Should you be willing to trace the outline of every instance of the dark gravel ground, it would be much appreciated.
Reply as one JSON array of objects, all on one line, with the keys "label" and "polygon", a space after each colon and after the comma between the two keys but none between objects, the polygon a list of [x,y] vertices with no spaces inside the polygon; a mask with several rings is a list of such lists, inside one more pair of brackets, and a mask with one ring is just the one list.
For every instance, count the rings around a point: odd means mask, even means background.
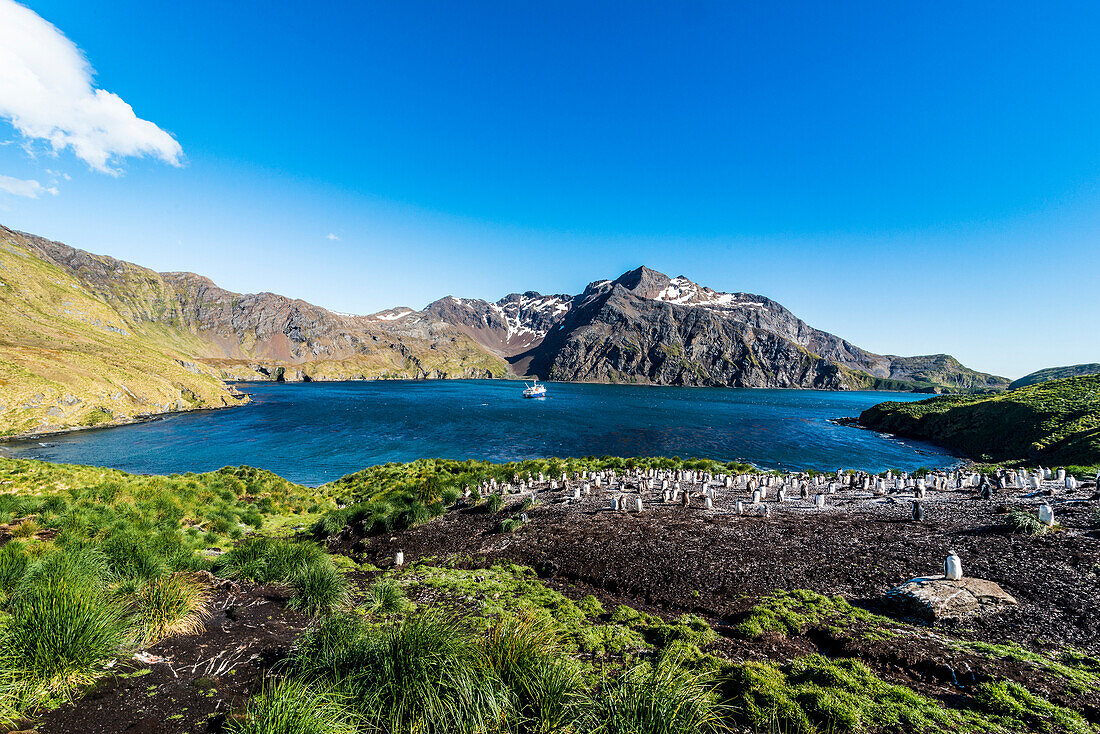
[{"label": "dark gravel ground", "polygon": [[[995,581],[1020,602],[1016,609],[983,619],[971,619],[951,633],[992,642],[1067,644],[1100,653],[1100,534],[1093,530],[1094,488],[1086,486],[1073,493],[1031,497],[1026,490],[1004,491],[988,501],[977,499],[972,489],[928,493],[925,522],[911,521],[910,495],[872,499],[869,492],[831,494],[828,507],[816,510],[809,501],[770,502],[773,516],[739,515],[729,509],[737,499],[748,499],[743,491],[719,489],[714,511],[704,510],[698,498],[693,509],[650,502],[641,514],[609,511],[607,490],[584,498],[579,504],[564,503],[564,493],[539,492],[542,503],[528,510],[529,522],[515,533],[498,533],[499,521],[514,514],[514,507],[492,516],[474,508],[456,511],[428,524],[393,536],[358,538],[348,534],[332,540],[333,547],[381,566],[391,565],[395,550],[404,550],[406,562],[429,556],[467,555],[489,559],[506,558],[537,568],[542,575],[578,582],[673,612],[692,611],[720,620],[732,618],[752,607],[760,596],[782,589],[811,589],[880,612],[883,592],[913,577],[938,573],[948,550],[955,549],[962,558],[966,575]],[[1038,536],[1013,535],[999,527],[1005,510],[1012,508],[1032,512],[1044,500],[1053,504],[1061,529]]]}]

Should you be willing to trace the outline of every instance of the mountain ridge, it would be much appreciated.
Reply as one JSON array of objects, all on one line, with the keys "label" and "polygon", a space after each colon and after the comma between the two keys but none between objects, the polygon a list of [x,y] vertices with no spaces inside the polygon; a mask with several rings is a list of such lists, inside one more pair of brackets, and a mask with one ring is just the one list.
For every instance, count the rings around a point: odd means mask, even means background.
[{"label": "mountain ridge", "polygon": [[1009,385],[1009,389],[1015,389],[1057,379],[1062,379],[1100,373],[1100,363],[1086,363],[1082,364],[1047,368],[1035,371],[1014,381]]},{"label": "mountain ridge", "polygon": [[83,251],[58,242],[0,227],[0,298],[7,314],[1,324],[12,337],[0,343],[0,435],[38,433],[78,426],[117,423],[166,412],[237,405],[246,399],[224,383],[245,380],[439,379],[532,376],[557,380],[682,385],[946,391],[1001,389],[1006,379],[967,369],[946,354],[905,358],[871,353],[829,333],[812,328],[776,301],[755,294],[718,292],[680,276],[672,278],[642,265],[611,280],[595,280],[577,295],[513,292],[495,302],[446,296],[419,310],[401,306],[366,315],[344,314],[274,293],[239,294],[223,289],[208,277],[188,272],[156,272],[136,264]]}]

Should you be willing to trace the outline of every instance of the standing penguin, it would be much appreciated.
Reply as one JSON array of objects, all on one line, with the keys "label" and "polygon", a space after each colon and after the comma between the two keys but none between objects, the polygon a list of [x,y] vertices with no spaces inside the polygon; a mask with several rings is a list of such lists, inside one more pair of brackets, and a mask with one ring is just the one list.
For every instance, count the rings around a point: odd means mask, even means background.
[{"label": "standing penguin", "polygon": [[913,520],[917,522],[923,522],[925,514],[924,508],[922,503],[918,501],[912,501],[912,512]]},{"label": "standing penguin", "polygon": [[980,495],[981,499],[986,500],[992,500],[992,487],[988,484],[983,484],[980,490]]},{"label": "standing penguin", "polygon": [[943,562],[944,578],[952,580],[958,580],[962,578],[962,566],[960,558],[954,550],[950,550],[948,555]]},{"label": "standing penguin", "polygon": [[1052,507],[1048,503],[1043,503],[1038,510],[1038,518],[1040,522],[1049,527],[1054,526],[1054,515]]}]

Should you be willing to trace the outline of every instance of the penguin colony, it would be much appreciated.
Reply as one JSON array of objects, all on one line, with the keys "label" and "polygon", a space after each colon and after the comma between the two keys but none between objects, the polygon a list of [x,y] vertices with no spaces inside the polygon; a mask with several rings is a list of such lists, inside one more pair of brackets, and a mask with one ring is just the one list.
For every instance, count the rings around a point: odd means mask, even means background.
[{"label": "penguin colony", "polygon": [[839,512],[858,505],[910,504],[913,522],[936,519],[935,504],[962,499],[987,501],[1011,499],[1036,515],[1043,524],[1054,527],[1059,495],[1067,495],[1079,489],[1078,479],[1062,470],[1038,469],[1002,470],[988,475],[961,469],[950,469],[916,474],[887,472],[879,474],[839,470],[833,473],[781,472],[733,474],[661,469],[584,471],[552,477],[541,474],[514,475],[511,482],[502,483],[494,479],[473,488],[466,486],[464,496],[468,500],[476,493],[483,498],[495,493],[507,499],[526,495],[536,502],[604,509],[612,513],[637,514],[662,509],[763,518],[807,512]]}]

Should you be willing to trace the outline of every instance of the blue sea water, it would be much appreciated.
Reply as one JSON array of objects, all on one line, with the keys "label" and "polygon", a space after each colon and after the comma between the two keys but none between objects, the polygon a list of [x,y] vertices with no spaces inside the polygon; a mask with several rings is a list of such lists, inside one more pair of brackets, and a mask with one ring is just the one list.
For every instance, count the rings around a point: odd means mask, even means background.
[{"label": "blue sea water", "polygon": [[886,400],[915,400],[925,396],[901,393],[669,387],[548,383],[548,398],[523,400],[522,382],[473,380],[408,382],[400,381],[289,384],[255,383],[240,386],[254,398],[246,407],[175,415],[147,423],[6,444],[13,456],[112,467],[139,473],[206,471],[229,465],[247,464],[271,470],[289,479],[315,486],[370,465],[428,457],[501,461],[550,456],[675,456],[747,461],[764,468],[832,470],[846,468],[877,471],[951,465],[957,460],[937,447],[834,424],[829,419],[858,415],[864,408]]}]

